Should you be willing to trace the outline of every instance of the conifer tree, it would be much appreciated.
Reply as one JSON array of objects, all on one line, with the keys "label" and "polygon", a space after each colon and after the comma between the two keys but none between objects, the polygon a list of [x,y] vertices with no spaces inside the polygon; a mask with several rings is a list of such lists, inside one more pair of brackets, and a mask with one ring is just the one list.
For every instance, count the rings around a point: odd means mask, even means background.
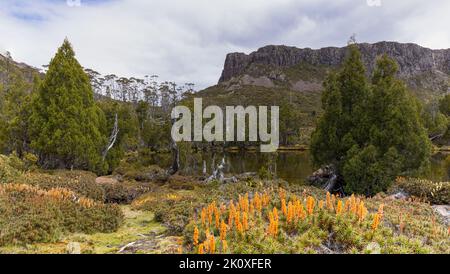
[{"label": "conifer tree", "polygon": [[30,126],[32,137],[31,147],[38,153],[40,164],[47,168],[71,168],[86,169],[100,172],[106,169],[101,158],[101,152],[106,142],[106,122],[104,114],[94,102],[93,91],[88,77],[76,59],[70,42],[66,39],[50,63],[44,79],[38,89],[38,93],[33,102],[32,114],[30,118]]},{"label": "conifer tree", "polygon": [[335,75],[330,75],[324,84],[323,103],[324,113],[312,138],[311,149],[314,160],[318,165],[333,163],[346,191],[369,195],[386,190],[396,176],[420,171],[427,166],[430,157],[431,145],[419,114],[419,110],[417,104],[409,94],[404,83],[396,78],[398,67],[395,61],[385,55],[378,59],[373,75],[371,84],[367,83],[359,51],[356,45],[350,45],[350,53],[341,70]]}]

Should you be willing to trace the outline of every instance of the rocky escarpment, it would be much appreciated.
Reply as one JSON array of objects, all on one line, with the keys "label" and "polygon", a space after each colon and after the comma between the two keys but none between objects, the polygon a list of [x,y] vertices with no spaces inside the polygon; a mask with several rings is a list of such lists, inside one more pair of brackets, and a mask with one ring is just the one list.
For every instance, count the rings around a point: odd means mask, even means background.
[{"label": "rocky escarpment", "polygon": [[[285,71],[302,65],[304,71],[315,67],[328,68],[336,67],[342,64],[346,55],[346,47],[328,47],[315,50],[308,48],[303,49],[285,46],[266,46],[248,55],[243,53],[231,53],[227,55],[219,84],[247,75],[251,75],[256,83],[263,81],[267,86],[267,78],[273,81],[281,80],[281,82],[289,81],[289,74]],[[372,72],[378,55],[386,54],[395,59],[399,65],[399,76],[406,81],[411,88],[433,90],[437,92],[447,92],[450,79],[450,49],[440,50],[433,50],[409,43],[408,44],[393,42],[381,42],[373,44],[363,43],[359,45],[368,74]],[[291,86],[295,88],[298,82],[291,82]],[[247,80],[244,84],[252,83]]]}]

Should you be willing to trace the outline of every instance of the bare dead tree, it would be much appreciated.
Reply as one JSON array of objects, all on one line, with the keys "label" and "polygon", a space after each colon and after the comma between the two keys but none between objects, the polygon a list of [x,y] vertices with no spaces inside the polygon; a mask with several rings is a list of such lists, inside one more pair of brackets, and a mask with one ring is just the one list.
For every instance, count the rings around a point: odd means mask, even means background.
[{"label": "bare dead tree", "polygon": [[118,132],[119,134],[118,119],[118,115],[116,112],[115,116],[115,120],[114,124],[109,140],[108,145],[103,152],[102,158],[103,156],[103,161],[105,160],[107,155],[109,151],[113,147],[117,140]]}]

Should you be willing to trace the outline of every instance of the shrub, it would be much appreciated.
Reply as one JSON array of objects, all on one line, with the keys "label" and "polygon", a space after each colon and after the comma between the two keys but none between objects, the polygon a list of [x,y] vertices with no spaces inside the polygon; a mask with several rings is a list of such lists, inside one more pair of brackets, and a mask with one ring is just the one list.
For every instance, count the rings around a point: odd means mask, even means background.
[{"label": "shrub", "polygon": [[124,181],[126,182],[110,182],[100,183],[100,185],[103,189],[105,193],[105,203],[129,204],[135,199],[141,195],[152,190],[155,186],[152,184],[136,182]]},{"label": "shrub", "polygon": [[39,187],[45,190],[49,190],[58,187],[70,189],[79,195],[99,201],[105,201],[105,192],[101,186],[96,183],[96,176],[94,173],[83,171],[56,170],[49,173],[31,172],[23,174],[18,180],[22,183],[28,184]]},{"label": "shrub", "polygon": [[0,155],[0,183],[4,183],[11,182],[20,176],[21,172],[17,167],[17,163],[15,159],[12,159],[15,157],[9,157],[4,155]]},{"label": "shrub", "polygon": [[450,182],[434,182],[429,180],[413,178],[408,178],[401,177],[397,178],[395,187],[403,190],[409,194],[423,199],[433,204],[450,204]]},{"label": "shrub", "polygon": [[155,215],[155,220],[162,223],[168,227],[169,233],[181,233],[185,227],[189,222],[194,210],[194,206],[199,204],[199,200],[192,191],[186,191],[184,190],[176,192],[170,189],[160,188],[159,191],[147,193],[132,202],[132,208],[140,210],[147,210],[152,211]]},{"label": "shrub", "polygon": [[38,187],[22,184],[4,184],[0,186],[0,226],[2,229],[0,235],[0,246],[8,244],[23,244],[37,242],[52,242],[57,240],[63,233],[70,232],[81,232],[85,233],[104,232],[112,232],[118,229],[123,220],[123,214],[120,208],[115,205],[106,205],[78,195],[70,190],[61,188],[56,188],[48,190],[44,190]]},{"label": "shrub", "polygon": [[114,172],[115,175],[119,175],[128,180],[132,180],[144,182],[163,182],[167,181],[168,176],[165,170],[156,165],[144,166],[140,164],[136,163],[130,163],[126,161],[122,161],[118,168]]}]

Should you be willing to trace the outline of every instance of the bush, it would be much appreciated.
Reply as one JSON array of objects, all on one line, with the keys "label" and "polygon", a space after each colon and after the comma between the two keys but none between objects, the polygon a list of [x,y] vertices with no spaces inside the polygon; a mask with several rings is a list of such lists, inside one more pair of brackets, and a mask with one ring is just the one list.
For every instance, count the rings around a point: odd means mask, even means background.
[{"label": "bush", "polygon": [[4,155],[0,155],[0,183],[6,183],[14,181],[17,178],[21,175],[21,171],[18,168],[17,164],[19,160],[15,158],[17,157],[11,156],[9,157]]},{"label": "bush", "polygon": [[167,181],[168,176],[165,170],[155,165],[145,166],[135,163],[129,163],[123,160],[120,165],[114,172],[114,174],[119,175],[128,180],[133,180],[143,182],[163,182]]},{"label": "bush", "polygon": [[0,226],[2,229],[0,235],[0,246],[11,244],[24,244],[36,242],[52,242],[57,240],[63,233],[70,232],[74,233],[79,232],[87,233],[102,232],[108,233],[117,230],[123,221],[123,214],[120,208],[115,205],[106,205],[78,195],[70,190],[61,188],[55,188],[47,191],[38,187],[22,184],[4,184],[0,186]]},{"label": "bush", "polygon": [[59,187],[69,189],[73,191],[78,195],[93,199],[97,201],[105,201],[105,192],[101,186],[96,183],[96,176],[94,173],[83,171],[56,170],[49,173],[30,172],[25,174],[18,179],[21,183],[29,184],[35,186],[37,186],[45,190],[48,190]]},{"label": "bush", "polygon": [[181,190],[176,192],[170,189],[160,188],[158,191],[145,194],[133,201],[132,206],[135,209],[152,211],[155,215],[155,220],[162,223],[168,227],[169,233],[181,233],[186,225],[189,223],[189,219],[192,215],[194,211],[194,206],[198,205],[200,201],[194,194],[192,191]]},{"label": "bush", "polygon": [[103,189],[105,193],[105,203],[129,204],[135,199],[141,195],[152,190],[155,186],[151,184],[125,181],[126,182],[108,182],[100,183],[100,185]]},{"label": "bush", "polygon": [[435,182],[428,180],[413,178],[409,178],[399,177],[396,181],[395,187],[403,190],[409,194],[423,199],[433,204],[450,204],[450,182]]}]

